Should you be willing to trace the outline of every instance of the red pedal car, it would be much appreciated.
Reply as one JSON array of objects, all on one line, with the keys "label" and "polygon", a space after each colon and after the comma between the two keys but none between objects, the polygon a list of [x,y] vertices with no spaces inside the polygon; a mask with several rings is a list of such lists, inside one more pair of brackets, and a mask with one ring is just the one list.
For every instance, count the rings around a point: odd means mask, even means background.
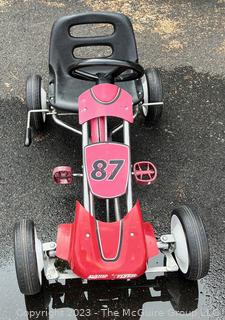
[{"label": "red pedal car", "polygon": [[[151,69],[146,70],[139,64],[135,38],[130,20],[122,14],[94,12],[63,17],[55,22],[51,35],[49,58],[49,83],[48,98],[42,86],[41,76],[31,75],[27,81],[27,102],[28,112],[25,145],[30,146],[32,136],[31,127],[35,133],[44,127],[46,116],[51,116],[57,124],[82,136],[82,147],[83,159],[82,172],[74,174],[71,167],[66,166],[56,167],[53,171],[53,181],[57,184],[71,184],[74,177],[83,177],[83,201],[77,201],[74,222],[59,225],[56,242],[42,243],[38,238],[33,221],[23,220],[15,224],[15,259],[18,282],[21,292],[26,295],[33,295],[41,291],[43,276],[48,280],[56,280],[78,278],[90,280],[126,280],[139,277],[145,273],[158,272],[181,271],[188,280],[203,278],[209,270],[209,254],[207,238],[200,216],[184,205],[172,211],[171,222],[171,232],[156,238],[151,223],[143,221],[140,202],[133,203],[132,180],[144,186],[150,185],[156,180],[157,172],[155,165],[148,161],[141,161],[132,165],[130,150],[130,127],[141,109],[147,126],[151,126],[157,123],[161,117],[163,105],[162,87],[159,72]],[[99,23],[110,24],[114,30],[110,35],[84,37],[77,35],[72,36],[70,31],[72,26]],[[106,46],[111,46],[112,54],[106,58],[82,59],[74,56],[74,49],[89,46]],[[80,130],[62,120],[64,116],[73,115],[78,114]],[[156,266],[153,262],[155,258],[161,251],[165,256],[165,264]],[[105,217],[98,219],[98,203],[104,206]],[[122,131],[122,138],[115,138],[118,131]]]}]

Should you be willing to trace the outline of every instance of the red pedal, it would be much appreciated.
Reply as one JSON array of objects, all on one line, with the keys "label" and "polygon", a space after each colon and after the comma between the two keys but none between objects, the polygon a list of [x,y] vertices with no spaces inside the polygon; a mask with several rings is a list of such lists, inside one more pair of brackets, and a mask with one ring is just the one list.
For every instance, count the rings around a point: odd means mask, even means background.
[{"label": "red pedal", "polygon": [[133,169],[134,176],[137,183],[143,185],[149,185],[153,183],[156,179],[157,175],[157,170],[154,164],[150,162],[146,161],[142,161],[134,164]]},{"label": "red pedal", "polygon": [[53,169],[53,173],[52,176],[55,183],[58,184],[62,185],[67,184],[71,184],[73,180],[72,168],[68,166],[60,166]]}]

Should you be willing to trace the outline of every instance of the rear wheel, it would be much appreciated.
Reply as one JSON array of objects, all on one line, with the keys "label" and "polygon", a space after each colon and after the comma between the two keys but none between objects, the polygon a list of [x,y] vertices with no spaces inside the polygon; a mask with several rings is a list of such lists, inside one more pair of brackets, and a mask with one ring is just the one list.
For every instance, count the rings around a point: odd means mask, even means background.
[{"label": "rear wheel", "polygon": [[[42,85],[42,79],[40,75],[32,74],[34,75],[30,75],[27,79],[26,92],[27,111],[34,110],[46,109],[46,93]],[[46,115],[47,114],[38,112],[39,113],[31,113],[31,125],[36,131],[40,131],[43,130],[46,120]]]},{"label": "rear wheel", "polygon": [[210,259],[208,242],[204,226],[201,218],[197,213],[186,206],[182,206],[172,211],[171,219],[171,231],[176,241],[174,253],[177,263],[182,273],[186,279],[193,280],[197,280],[206,276],[209,270]]},{"label": "rear wheel", "polygon": [[155,104],[154,106],[154,102],[157,103],[163,102],[163,90],[162,86],[161,77],[159,71],[155,69],[146,69],[145,72],[145,77],[143,81],[144,97],[144,103],[153,103],[153,105],[145,106],[143,105],[142,109],[144,117],[145,117],[145,122],[146,126],[152,126],[156,124],[157,124],[161,117],[163,110],[163,105],[161,104]]},{"label": "rear wheel", "polygon": [[23,220],[15,224],[14,233],[14,248],[15,264],[18,283],[21,292],[26,295],[33,295],[38,293],[41,291],[42,283],[42,272],[44,264],[43,261],[43,257],[42,246],[41,242],[37,237],[36,230],[34,226],[34,222],[31,220],[27,220]]}]

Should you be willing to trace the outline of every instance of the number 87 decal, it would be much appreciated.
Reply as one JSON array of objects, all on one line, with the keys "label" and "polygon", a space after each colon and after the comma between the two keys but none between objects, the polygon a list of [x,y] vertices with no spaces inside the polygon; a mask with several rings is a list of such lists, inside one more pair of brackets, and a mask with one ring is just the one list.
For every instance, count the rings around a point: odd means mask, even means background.
[{"label": "number 87 decal", "polygon": [[[107,160],[109,161],[101,160],[97,160],[92,164],[93,169],[91,173],[91,178],[94,180],[100,181],[105,179],[109,180],[113,180],[118,174],[122,167],[125,161],[123,160],[118,160],[114,159],[116,160]],[[107,170],[109,165],[115,165],[115,167],[111,173],[107,179]]]}]

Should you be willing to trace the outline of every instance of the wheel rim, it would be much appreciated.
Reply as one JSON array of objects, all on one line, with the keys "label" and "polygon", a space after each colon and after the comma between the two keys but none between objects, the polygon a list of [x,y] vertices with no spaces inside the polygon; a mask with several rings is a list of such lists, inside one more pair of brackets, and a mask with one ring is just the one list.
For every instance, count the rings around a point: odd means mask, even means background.
[{"label": "wheel rim", "polygon": [[[148,88],[146,76],[145,74],[142,78],[142,84],[144,99],[144,103],[148,103]],[[142,105],[143,116],[144,115],[146,117],[148,113],[148,106],[146,106]]]},{"label": "wheel rim", "polygon": [[40,240],[38,239],[36,229],[34,230],[35,236],[35,248],[37,264],[38,274],[39,279],[40,283],[41,285],[42,283],[42,271],[44,267],[43,252],[42,248],[42,244]]},{"label": "wheel rim", "polygon": [[148,112],[148,107],[146,106],[142,106],[142,110],[145,117],[147,116]]},{"label": "wheel rim", "polygon": [[182,273],[186,274],[188,270],[189,266],[189,256],[187,242],[186,236],[183,228],[182,224],[179,219],[176,215],[173,215],[171,219],[171,232],[173,235],[175,239],[176,243],[176,247],[174,251],[175,256],[179,267],[182,272]]},{"label": "wheel rim", "polygon": [[[42,86],[42,83],[41,86],[41,107],[42,109],[46,109],[47,107],[47,105],[46,100],[47,96],[46,92]],[[45,124],[46,120],[46,114],[44,111],[42,114],[43,121]]]}]

